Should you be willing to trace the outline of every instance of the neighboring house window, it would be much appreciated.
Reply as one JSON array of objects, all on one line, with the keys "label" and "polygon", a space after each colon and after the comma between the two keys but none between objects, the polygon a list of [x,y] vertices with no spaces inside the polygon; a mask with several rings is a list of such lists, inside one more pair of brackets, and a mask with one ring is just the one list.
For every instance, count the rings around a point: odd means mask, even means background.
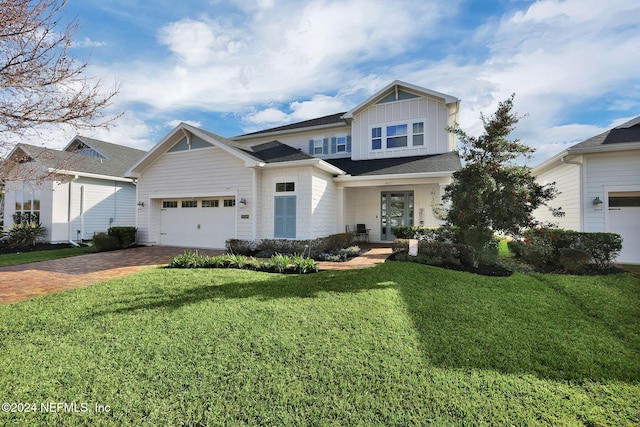
[{"label": "neighboring house window", "polygon": [[372,144],[371,146],[372,150],[378,150],[382,148],[382,128],[380,127],[375,127],[373,128],[372,129]]},{"label": "neighboring house window", "polygon": [[387,126],[387,148],[407,147],[407,124]]},{"label": "neighboring house window", "polygon": [[185,200],[187,201],[182,201],[181,204],[182,208],[196,208],[197,206],[197,201],[195,200]]},{"label": "neighboring house window", "polygon": [[329,154],[329,138],[316,138],[309,141],[309,154],[316,155],[322,155]]},{"label": "neighboring house window", "polygon": [[163,201],[163,205],[161,206],[165,209],[170,208],[177,208],[178,206],[178,202],[176,201]]},{"label": "neighboring house window", "polygon": [[40,222],[40,199],[41,197],[40,190],[35,188],[34,182],[24,182],[22,190],[17,190],[15,196],[15,209],[14,222],[18,224],[29,222]]},{"label": "neighboring house window", "polygon": [[213,200],[203,200],[202,202],[202,206],[203,208],[214,207],[219,207],[219,200],[215,200],[215,199]]},{"label": "neighboring house window", "polygon": [[424,122],[416,122],[418,123],[413,123],[413,146],[420,146],[424,145]]},{"label": "neighboring house window", "polygon": [[274,238],[296,238],[296,196],[275,196],[274,233]]},{"label": "neighboring house window", "polygon": [[276,192],[291,192],[295,191],[295,183],[293,182],[282,182],[280,183],[276,183]]},{"label": "neighboring house window", "polygon": [[237,204],[236,203],[235,199],[224,199],[223,204],[224,207],[233,207]]}]

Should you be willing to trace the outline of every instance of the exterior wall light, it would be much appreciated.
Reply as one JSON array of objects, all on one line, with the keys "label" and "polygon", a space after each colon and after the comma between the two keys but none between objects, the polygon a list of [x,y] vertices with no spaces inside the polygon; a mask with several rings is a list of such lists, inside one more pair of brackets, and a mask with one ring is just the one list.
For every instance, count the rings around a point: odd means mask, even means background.
[{"label": "exterior wall light", "polygon": [[241,198],[239,201],[240,204],[244,206],[247,204],[247,200],[245,198]]},{"label": "exterior wall light", "polygon": [[145,205],[143,201],[139,201],[138,203],[137,201],[137,206],[141,207],[145,207],[143,206]]},{"label": "exterior wall light", "polygon": [[593,201],[592,203],[594,207],[594,208],[598,210],[602,208],[603,203],[601,199],[598,197],[596,197]]}]

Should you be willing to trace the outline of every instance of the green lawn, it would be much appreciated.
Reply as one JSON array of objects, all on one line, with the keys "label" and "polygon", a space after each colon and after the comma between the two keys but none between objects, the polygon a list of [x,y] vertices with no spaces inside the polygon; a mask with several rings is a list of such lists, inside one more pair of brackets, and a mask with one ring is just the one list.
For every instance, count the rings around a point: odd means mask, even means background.
[{"label": "green lawn", "polygon": [[91,246],[86,246],[84,247],[70,248],[17,253],[11,254],[4,254],[0,255],[0,267],[9,266],[28,263],[32,262],[43,261],[74,256],[92,253],[96,251],[95,247]]},{"label": "green lawn", "polygon": [[[279,275],[237,270],[182,270],[158,269],[84,288],[0,307],[0,394],[3,402],[36,403],[37,413],[0,413],[0,425],[337,425],[514,425],[627,426],[640,425],[640,279],[630,274],[602,277],[516,274],[508,278],[491,278],[408,263],[391,262],[369,269],[304,275]],[[47,402],[76,403],[76,412],[64,412],[64,406],[54,406],[58,412],[42,413]],[[96,412],[95,405],[109,406],[107,411]]]}]

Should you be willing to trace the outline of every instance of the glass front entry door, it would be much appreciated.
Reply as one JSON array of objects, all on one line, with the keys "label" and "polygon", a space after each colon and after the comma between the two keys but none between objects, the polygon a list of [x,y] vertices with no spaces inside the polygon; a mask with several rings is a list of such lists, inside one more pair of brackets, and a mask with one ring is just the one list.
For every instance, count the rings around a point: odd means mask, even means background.
[{"label": "glass front entry door", "polygon": [[393,228],[399,226],[412,226],[414,221],[414,195],[413,191],[408,191],[404,192],[381,192],[381,240],[390,241],[396,239],[392,232]]}]

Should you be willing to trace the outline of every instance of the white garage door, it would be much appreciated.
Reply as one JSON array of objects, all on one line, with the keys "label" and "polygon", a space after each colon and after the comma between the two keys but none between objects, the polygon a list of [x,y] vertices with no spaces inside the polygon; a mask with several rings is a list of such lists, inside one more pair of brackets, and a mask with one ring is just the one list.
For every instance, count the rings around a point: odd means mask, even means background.
[{"label": "white garage door", "polygon": [[613,192],[609,194],[609,232],[620,234],[623,239],[623,245],[621,253],[617,259],[617,262],[624,263],[640,263],[640,192]]},{"label": "white garage door", "polygon": [[235,198],[230,197],[226,198],[218,198],[179,200],[163,200],[161,204],[160,227],[160,244],[166,246],[172,246],[198,248],[224,248],[226,239],[235,238],[236,228],[235,216],[236,211],[235,204]]}]

